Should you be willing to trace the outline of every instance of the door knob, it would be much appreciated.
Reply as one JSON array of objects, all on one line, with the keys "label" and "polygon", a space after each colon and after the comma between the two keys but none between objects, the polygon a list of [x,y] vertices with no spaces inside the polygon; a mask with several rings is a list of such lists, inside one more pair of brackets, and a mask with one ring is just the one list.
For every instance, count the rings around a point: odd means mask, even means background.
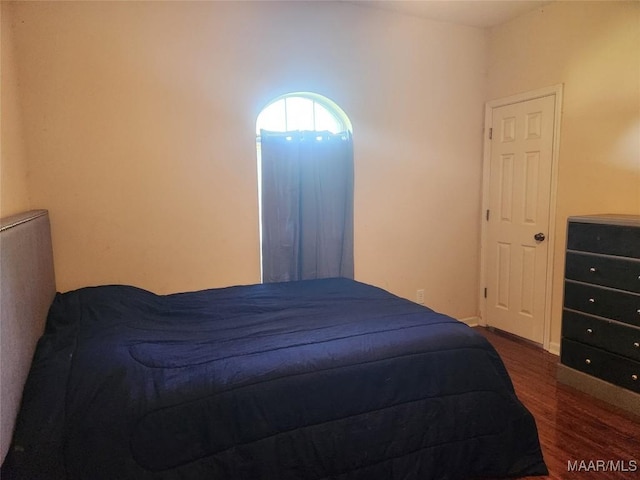
[{"label": "door knob", "polygon": [[534,239],[538,242],[541,242],[545,240],[545,238],[546,238],[544,233],[541,232],[534,235]]}]

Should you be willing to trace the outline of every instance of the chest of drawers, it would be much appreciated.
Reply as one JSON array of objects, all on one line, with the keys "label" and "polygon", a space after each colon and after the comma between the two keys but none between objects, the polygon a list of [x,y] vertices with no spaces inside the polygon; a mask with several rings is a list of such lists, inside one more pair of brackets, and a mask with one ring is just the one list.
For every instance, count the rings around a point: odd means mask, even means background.
[{"label": "chest of drawers", "polygon": [[558,374],[559,380],[632,410],[640,415],[640,216],[603,215],[593,216],[569,217],[568,222],[562,326],[561,363]]}]

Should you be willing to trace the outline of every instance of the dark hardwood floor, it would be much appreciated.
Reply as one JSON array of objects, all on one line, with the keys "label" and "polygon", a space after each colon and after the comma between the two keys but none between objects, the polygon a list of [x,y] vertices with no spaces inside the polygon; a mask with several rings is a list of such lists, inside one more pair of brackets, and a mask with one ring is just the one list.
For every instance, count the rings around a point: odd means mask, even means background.
[{"label": "dark hardwood floor", "polygon": [[[583,480],[640,479],[640,411],[637,416],[619,409],[556,381],[556,366],[559,358],[536,346],[504,333],[476,327],[494,346],[502,358],[513,381],[517,396],[535,417],[544,457],[550,473],[549,477],[527,477],[532,479],[578,479]],[[584,460],[581,471],[569,471],[569,462],[579,467]],[[605,466],[597,461],[617,462],[616,468],[610,463]]]}]

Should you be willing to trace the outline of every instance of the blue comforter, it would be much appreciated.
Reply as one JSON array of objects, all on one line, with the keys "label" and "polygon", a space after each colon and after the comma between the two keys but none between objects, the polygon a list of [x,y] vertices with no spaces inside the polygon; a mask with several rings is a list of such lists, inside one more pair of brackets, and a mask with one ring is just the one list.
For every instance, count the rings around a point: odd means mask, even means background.
[{"label": "blue comforter", "polygon": [[12,448],[3,468],[3,478],[112,480],[119,479],[271,479],[276,480],[335,479],[461,479],[481,477],[511,477],[546,473],[533,418],[518,400],[502,361],[484,337],[460,322],[371,286],[343,278],[299,282],[244,286],[162,296],[129,286],[92,287],[57,295],[50,311],[45,334],[39,343],[25,391]]}]

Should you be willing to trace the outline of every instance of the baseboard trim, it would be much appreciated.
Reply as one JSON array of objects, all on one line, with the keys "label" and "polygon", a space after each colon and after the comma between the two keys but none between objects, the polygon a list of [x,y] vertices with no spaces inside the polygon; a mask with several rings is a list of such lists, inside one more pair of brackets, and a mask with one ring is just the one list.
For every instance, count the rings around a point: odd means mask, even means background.
[{"label": "baseboard trim", "polygon": [[[487,328],[500,334],[535,346],[544,350],[551,354],[558,356],[560,355],[560,344],[556,342],[549,342],[548,347],[549,348],[545,348],[544,345],[537,343],[527,339],[494,327],[485,325],[480,317],[471,317],[467,319],[459,320],[471,326],[481,326]],[[476,323],[467,323],[467,321],[472,321]]]},{"label": "baseboard trim", "polygon": [[557,356],[561,355],[560,354],[560,343],[556,342],[549,342],[548,348],[548,352]]},{"label": "baseboard trim", "polygon": [[579,371],[573,369],[562,364],[558,364],[557,369],[557,378],[559,382],[572,387],[608,403],[637,415],[640,410],[640,394],[631,391]]},{"label": "baseboard trim", "polygon": [[473,317],[468,317],[459,319],[459,321],[460,321],[471,327],[476,327],[480,325],[480,317],[476,316],[471,316]]}]

